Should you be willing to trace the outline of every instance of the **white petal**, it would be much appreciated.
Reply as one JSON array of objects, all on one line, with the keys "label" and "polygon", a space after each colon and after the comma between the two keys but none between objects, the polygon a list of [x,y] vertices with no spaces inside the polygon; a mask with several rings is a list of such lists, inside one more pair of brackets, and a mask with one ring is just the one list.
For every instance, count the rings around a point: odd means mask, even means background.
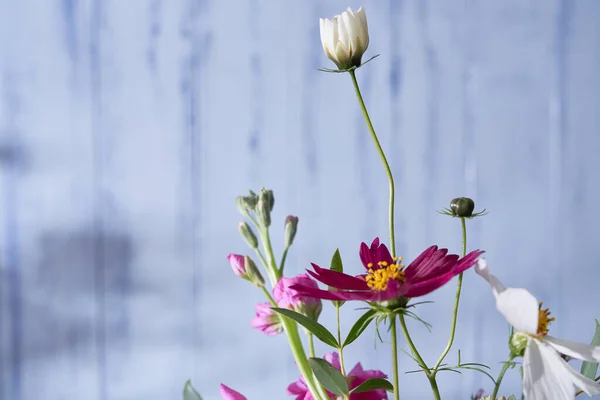
[{"label": "white petal", "polygon": [[545,336],[545,341],[557,351],[568,356],[582,360],[594,362],[600,362],[600,347],[577,343],[558,339],[551,336]]},{"label": "white petal", "polygon": [[355,14],[358,20],[360,27],[361,37],[361,43],[364,48],[361,49],[363,54],[368,47],[369,42],[368,25],[365,10],[361,7]]},{"label": "white petal", "polygon": [[475,268],[476,273],[485,279],[491,285],[493,292],[496,297],[506,289],[499,280],[493,275],[490,272],[485,259],[479,259]]},{"label": "white petal", "polygon": [[498,294],[496,304],[499,311],[512,326],[518,331],[534,334],[537,334],[538,320],[538,302],[534,296],[526,290],[521,288],[509,288]]},{"label": "white petal", "polygon": [[567,371],[570,375],[573,383],[591,397],[595,395],[600,394],[600,383],[587,378],[575,370],[565,362]]},{"label": "white petal", "polygon": [[529,342],[527,346],[523,363],[523,392],[527,400],[548,400],[552,399],[561,400],[571,400],[575,398],[575,390],[571,376],[565,367],[566,362],[550,347],[532,338]]}]

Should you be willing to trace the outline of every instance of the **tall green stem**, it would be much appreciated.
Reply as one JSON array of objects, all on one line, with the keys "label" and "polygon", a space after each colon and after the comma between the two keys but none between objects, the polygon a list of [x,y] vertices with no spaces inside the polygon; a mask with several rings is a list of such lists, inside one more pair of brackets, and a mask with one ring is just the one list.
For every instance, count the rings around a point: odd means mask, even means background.
[{"label": "tall green stem", "polygon": [[397,348],[398,346],[397,341],[397,337],[396,316],[394,315],[391,320],[390,325],[391,330],[392,346],[393,370],[393,374],[394,400],[400,400],[399,383],[398,353]]},{"label": "tall green stem", "polygon": [[496,400],[501,383],[506,372],[511,365],[511,362],[513,358],[511,357],[503,366],[496,381],[496,382],[493,393],[492,394],[492,399]]},{"label": "tall green stem", "polygon": [[[458,278],[457,290],[456,291],[454,308],[453,313],[450,337],[446,347],[438,360],[433,368],[432,378],[435,380],[435,376],[440,366],[452,347],[455,336],[456,331],[457,319],[463,279],[463,274],[461,273]],[[462,257],[466,256],[467,242],[467,235],[465,217],[461,218],[462,234]]]},{"label": "tall green stem", "polygon": [[345,371],[343,353],[343,348],[341,345],[342,341],[341,340],[341,334],[340,313],[340,308],[339,303],[336,303],[336,309],[337,331],[337,335],[338,343],[340,343],[339,351],[340,363],[341,371],[342,375],[346,376]]},{"label": "tall green stem", "polygon": [[261,240],[267,259],[267,263],[268,267],[267,270],[272,286],[274,287],[281,276],[279,271],[277,265],[273,252],[269,234],[268,227],[260,228],[259,229]]},{"label": "tall green stem", "polygon": [[308,339],[309,345],[309,353],[310,357],[315,357],[314,343],[313,334],[309,332],[307,332]]},{"label": "tall green stem", "polygon": [[355,73],[355,70],[349,71],[362,112],[370,132],[373,141],[376,147],[385,168],[389,183],[389,222],[390,248],[392,257],[396,257],[394,221],[394,213],[395,191],[394,181],[390,167],[372,124],[361,93]]},{"label": "tall green stem", "polygon": [[[316,382],[314,376],[310,367],[299,336],[296,323],[285,317],[281,316],[280,319],[284,328],[291,350],[301,374],[306,382],[310,392],[315,399],[323,400],[329,398],[323,393],[323,389]],[[276,302],[266,288],[263,285],[262,289],[264,293],[269,300],[273,307],[278,307]]]}]

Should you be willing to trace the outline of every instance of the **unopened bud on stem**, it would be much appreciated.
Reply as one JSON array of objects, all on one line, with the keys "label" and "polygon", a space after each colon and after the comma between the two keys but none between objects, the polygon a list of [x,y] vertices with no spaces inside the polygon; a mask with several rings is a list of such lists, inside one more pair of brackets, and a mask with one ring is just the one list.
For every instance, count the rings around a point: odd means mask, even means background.
[{"label": "unopened bud on stem", "polygon": [[239,223],[238,228],[240,232],[241,235],[248,245],[250,247],[254,249],[258,248],[258,241],[256,236],[249,225],[244,221]]},{"label": "unopened bud on stem", "polygon": [[291,246],[295,237],[297,231],[298,217],[290,215],[286,217],[285,221],[284,236],[284,245],[286,249]]}]

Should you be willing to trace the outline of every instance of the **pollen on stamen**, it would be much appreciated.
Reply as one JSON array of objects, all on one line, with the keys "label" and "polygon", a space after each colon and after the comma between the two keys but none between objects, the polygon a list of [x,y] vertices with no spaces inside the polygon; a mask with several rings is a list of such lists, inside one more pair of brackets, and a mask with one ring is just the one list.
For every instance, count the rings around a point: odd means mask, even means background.
[{"label": "pollen on stamen", "polygon": [[537,334],[541,336],[546,336],[548,333],[548,327],[551,322],[555,321],[555,317],[550,317],[551,313],[549,309],[550,308],[542,309],[543,302],[539,302],[538,311],[538,325]]},{"label": "pollen on stamen", "polygon": [[388,265],[386,262],[384,267],[382,262],[379,263],[381,268],[374,270],[370,268],[366,277],[365,278],[369,288],[374,291],[383,291],[387,290],[388,282],[393,279],[403,284],[405,280],[403,268],[405,267],[399,264],[395,264]]},{"label": "pollen on stamen", "polygon": [[367,266],[368,268],[372,268],[373,266],[373,262],[372,264],[371,262],[367,264]]}]

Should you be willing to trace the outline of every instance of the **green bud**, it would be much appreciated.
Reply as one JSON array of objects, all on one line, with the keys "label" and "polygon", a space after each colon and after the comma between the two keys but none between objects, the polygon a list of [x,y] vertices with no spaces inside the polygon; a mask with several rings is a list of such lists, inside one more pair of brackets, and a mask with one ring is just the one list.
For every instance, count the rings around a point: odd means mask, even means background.
[{"label": "green bud", "polygon": [[244,258],[244,262],[246,273],[247,279],[257,287],[264,287],[265,283],[264,279],[253,260],[250,257],[246,256]]},{"label": "green bud", "polygon": [[258,248],[258,243],[256,235],[254,233],[249,225],[245,222],[240,222],[238,226],[239,231],[241,235],[248,245],[250,247],[254,249]]},{"label": "green bud", "polygon": [[518,331],[513,333],[509,341],[509,347],[512,357],[523,357],[528,343],[529,338],[529,334],[522,332]]},{"label": "green bud", "polygon": [[460,198],[456,198],[451,201],[450,206],[451,211],[454,216],[461,217],[472,217],[475,206],[474,202],[472,199],[465,197]]},{"label": "green bud", "polygon": [[250,191],[248,196],[238,196],[236,199],[236,204],[240,213],[244,215],[247,215],[249,211],[254,211],[258,201],[258,198],[254,192]]},{"label": "green bud", "polygon": [[286,217],[285,221],[284,236],[284,245],[286,249],[291,246],[295,237],[297,231],[298,217],[290,215]]},{"label": "green bud", "polygon": [[271,222],[271,212],[273,208],[274,203],[274,199],[272,191],[263,189],[262,188],[260,192],[256,206],[254,211],[262,227],[266,227],[270,226]]}]

